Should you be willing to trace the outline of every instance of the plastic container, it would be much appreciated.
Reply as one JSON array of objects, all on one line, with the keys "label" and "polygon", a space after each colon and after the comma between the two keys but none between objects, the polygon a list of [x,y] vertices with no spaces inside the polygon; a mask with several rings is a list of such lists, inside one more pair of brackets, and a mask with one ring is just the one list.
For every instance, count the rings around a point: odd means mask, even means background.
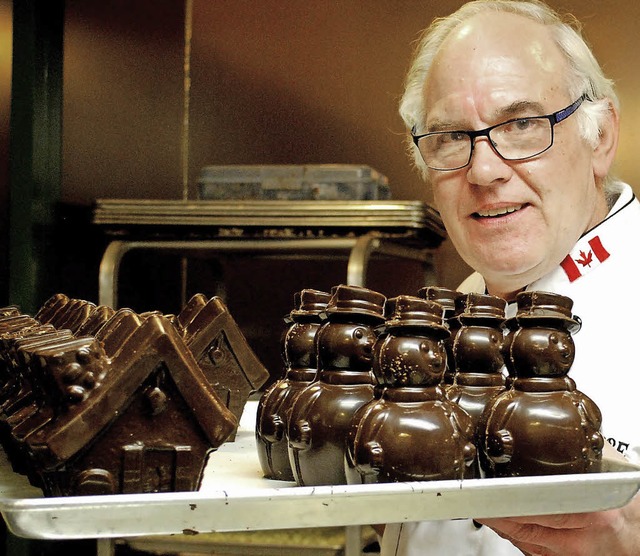
[{"label": "plastic container", "polygon": [[345,164],[321,164],[319,165],[235,165],[207,166],[201,170],[198,180],[198,197],[203,200],[385,200],[391,197],[387,178],[369,166]]}]

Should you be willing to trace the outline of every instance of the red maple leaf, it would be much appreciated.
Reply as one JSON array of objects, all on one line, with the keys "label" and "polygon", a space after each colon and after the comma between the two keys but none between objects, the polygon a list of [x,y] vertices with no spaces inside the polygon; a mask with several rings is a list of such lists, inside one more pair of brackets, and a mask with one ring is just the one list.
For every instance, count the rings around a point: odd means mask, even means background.
[{"label": "red maple leaf", "polygon": [[580,264],[584,267],[589,266],[593,261],[593,254],[591,250],[587,253],[583,252],[585,251],[580,251],[580,258],[575,261]]}]

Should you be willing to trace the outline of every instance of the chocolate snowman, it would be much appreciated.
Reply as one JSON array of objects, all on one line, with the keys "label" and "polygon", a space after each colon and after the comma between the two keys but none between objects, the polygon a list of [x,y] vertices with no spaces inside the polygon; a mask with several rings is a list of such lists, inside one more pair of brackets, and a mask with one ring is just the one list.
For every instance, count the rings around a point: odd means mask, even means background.
[{"label": "chocolate snowman", "polygon": [[467,468],[475,461],[476,450],[473,441],[473,431],[471,419],[465,411],[447,399],[440,383],[446,367],[446,352],[442,341],[450,335],[442,320],[443,308],[435,302],[411,296],[398,296],[395,300],[395,312],[386,324],[386,335],[376,354],[373,369],[377,379],[382,388],[380,396],[362,407],[355,413],[347,438],[347,452],[345,460],[345,471],[350,484],[422,480],[463,479]]},{"label": "chocolate snowman", "polygon": [[258,403],[255,434],[260,464],[265,478],[278,480],[295,481],[289,461],[287,432],[288,420],[295,396],[315,379],[317,372],[317,360],[315,346],[315,337],[323,319],[323,315],[330,297],[329,293],[307,288],[294,296],[294,308],[288,316],[289,325],[282,338],[282,355],[286,374],[263,393]]},{"label": "chocolate snowman", "polygon": [[444,311],[443,320],[449,328],[450,333],[449,337],[445,338],[444,343],[447,354],[447,366],[443,378],[443,384],[451,384],[454,382],[455,370],[455,366],[453,354],[453,341],[460,324],[457,315],[462,306],[458,300],[465,296],[460,292],[446,288],[435,286],[428,286],[418,290],[418,297],[437,302],[443,307]]},{"label": "chocolate snowman", "polygon": [[[487,294],[471,293],[458,299],[459,311],[458,317],[459,327],[452,342],[452,351],[454,360],[455,380],[453,384],[445,386],[447,397],[466,411],[471,417],[475,431],[486,405],[496,395],[506,390],[506,379],[503,373],[504,362],[501,350],[503,335],[502,325],[505,319],[506,302],[501,298]],[[471,469],[470,477],[481,477],[481,471],[477,462]]]},{"label": "chocolate snowman", "polygon": [[384,306],[386,299],[384,295],[362,287],[345,285],[333,287],[332,296],[326,308],[327,319],[318,330],[316,337],[318,368],[318,379],[299,393],[293,405],[288,423],[289,457],[296,483],[301,485],[347,484],[344,468],[345,438],[353,415],[359,407],[373,399],[375,379],[372,372],[373,348],[376,339],[375,328],[384,322]]},{"label": "chocolate snowman", "polygon": [[547,292],[529,291],[518,294],[516,320],[511,322],[506,354],[510,371],[513,375],[511,388],[498,396],[488,405],[484,416],[479,445],[487,466],[486,475],[497,477],[581,473],[600,470],[604,440],[600,432],[601,413],[595,402],[575,388],[575,382],[567,375],[574,361],[575,349],[572,334],[579,331],[581,323],[572,313],[573,301],[567,297]]}]

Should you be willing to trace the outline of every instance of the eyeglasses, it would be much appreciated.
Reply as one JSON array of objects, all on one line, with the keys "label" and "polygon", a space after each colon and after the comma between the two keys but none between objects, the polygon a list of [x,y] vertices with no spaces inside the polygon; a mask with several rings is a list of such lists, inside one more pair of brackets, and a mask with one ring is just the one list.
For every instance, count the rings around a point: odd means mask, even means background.
[{"label": "eyeglasses", "polygon": [[412,129],[412,138],[420,153],[427,167],[434,170],[445,171],[457,170],[468,165],[471,160],[475,143],[476,137],[487,137],[496,153],[503,159],[512,161],[529,159],[543,153],[553,145],[554,133],[554,126],[571,116],[580,106],[587,96],[583,95],[566,108],[548,115],[513,119],[481,130],[473,131],[441,131],[418,135]]}]

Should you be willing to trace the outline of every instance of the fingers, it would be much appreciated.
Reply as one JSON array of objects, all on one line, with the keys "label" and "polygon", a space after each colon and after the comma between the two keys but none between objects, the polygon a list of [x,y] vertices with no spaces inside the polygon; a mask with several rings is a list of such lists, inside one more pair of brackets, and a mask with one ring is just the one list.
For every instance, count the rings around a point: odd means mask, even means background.
[{"label": "fingers", "polygon": [[495,519],[477,520],[480,522],[489,525],[493,522],[511,522],[515,524],[530,525],[537,525],[548,528],[555,529],[582,529],[594,526],[601,518],[602,512],[597,513],[564,514],[556,514],[536,516],[524,516]]}]

